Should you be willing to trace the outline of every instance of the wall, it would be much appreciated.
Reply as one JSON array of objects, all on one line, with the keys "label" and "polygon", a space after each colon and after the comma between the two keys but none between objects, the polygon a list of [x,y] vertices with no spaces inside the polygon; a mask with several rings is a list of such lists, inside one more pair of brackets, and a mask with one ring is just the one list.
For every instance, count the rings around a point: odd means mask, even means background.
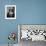
[{"label": "wall", "polygon": [[17,13],[18,23],[21,24],[46,24],[46,0],[17,0],[16,4],[17,6],[17,12],[18,14]]},{"label": "wall", "polygon": [[[12,32],[16,32],[16,36],[17,34],[17,19],[15,20],[6,20],[5,17],[5,5],[7,5],[11,4],[12,6],[12,4],[16,5],[16,0],[12,1],[14,0],[1,0],[0,3],[0,44],[7,44],[9,42],[8,37],[9,33]],[[15,43],[18,43],[17,39],[18,39],[17,37]]]},{"label": "wall", "polygon": [[[17,35],[18,30],[17,29],[17,25],[20,24],[46,24],[46,0],[13,0],[15,1],[11,0],[0,0],[0,44],[3,44],[1,43],[6,44],[8,43],[7,35],[8,37],[9,32],[16,32]],[[15,4],[16,6],[16,20],[6,20],[5,17],[5,5],[9,5],[7,4]],[[17,44],[17,40],[16,38],[16,42]]]}]

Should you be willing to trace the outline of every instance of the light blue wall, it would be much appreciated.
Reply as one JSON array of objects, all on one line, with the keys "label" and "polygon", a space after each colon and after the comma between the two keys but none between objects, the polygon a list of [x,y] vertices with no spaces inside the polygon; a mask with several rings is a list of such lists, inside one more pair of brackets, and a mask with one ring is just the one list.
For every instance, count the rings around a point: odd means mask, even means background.
[{"label": "light blue wall", "polygon": [[46,0],[21,0],[17,1],[17,11],[18,15],[17,13],[18,20],[18,23],[25,24],[46,24]]},{"label": "light blue wall", "polygon": [[[18,30],[17,29],[17,25],[20,24],[46,24],[46,0],[0,0],[0,43],[8,43],[8,41],[7,37],[9,33],[10,32],[11,32],[15,31],[17,35]],[[15,4],[16,6],[16,18],[17,16],[16,20],[6,20],[5,17],[5,5],[9,5],[7,4]],[[16,42],[17,44],[17,39]]]}]

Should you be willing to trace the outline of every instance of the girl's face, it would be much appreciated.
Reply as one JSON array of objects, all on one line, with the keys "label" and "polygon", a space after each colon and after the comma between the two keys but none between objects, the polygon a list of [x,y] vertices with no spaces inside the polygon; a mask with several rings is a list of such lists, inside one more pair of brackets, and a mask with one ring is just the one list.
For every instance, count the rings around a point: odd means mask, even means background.
[{"label": "girl's face", "polygon": [[9,13],[12,17],[12,14],[14,14],[12,10],[13,9],[9,9]]}]

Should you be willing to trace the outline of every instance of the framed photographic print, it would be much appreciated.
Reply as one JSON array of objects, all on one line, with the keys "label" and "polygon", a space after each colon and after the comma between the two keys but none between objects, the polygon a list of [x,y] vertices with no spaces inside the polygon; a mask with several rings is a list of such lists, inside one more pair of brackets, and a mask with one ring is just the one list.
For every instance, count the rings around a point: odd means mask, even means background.
[{"label": "framed photographic print", "polygon": [[16,5],[5,5],[5,19],[16,19]]}]

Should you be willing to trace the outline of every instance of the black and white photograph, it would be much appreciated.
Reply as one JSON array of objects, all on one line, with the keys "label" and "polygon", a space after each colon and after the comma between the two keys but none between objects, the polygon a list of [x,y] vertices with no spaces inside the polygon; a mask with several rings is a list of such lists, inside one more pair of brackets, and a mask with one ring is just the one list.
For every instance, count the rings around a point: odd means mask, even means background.
[{"label": "black and white photograph", "polygon": [[16,5],[5,5],[5,19],[16,19]]}]

